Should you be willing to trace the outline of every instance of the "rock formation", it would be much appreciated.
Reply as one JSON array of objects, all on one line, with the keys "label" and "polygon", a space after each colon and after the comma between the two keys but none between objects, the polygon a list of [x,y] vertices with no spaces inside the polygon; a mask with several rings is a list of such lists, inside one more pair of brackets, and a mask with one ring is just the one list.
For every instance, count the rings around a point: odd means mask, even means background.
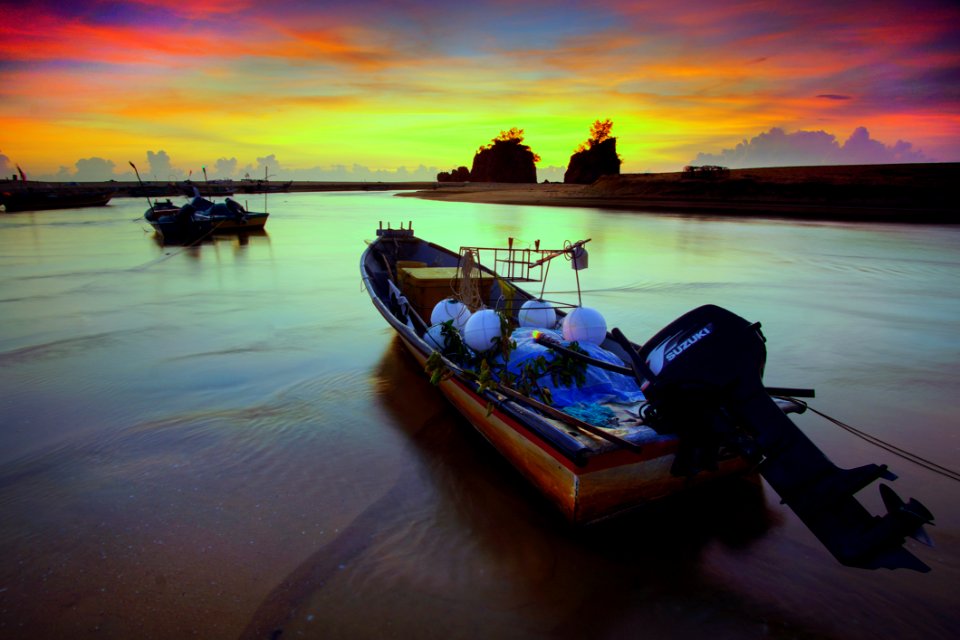
[{"label": "rock formation", "polygon": [[514,128],[503,132],[488,145],[480,148],[475,155],[470,173],[470,180],[476,182],[537,183],[535,163],[540,159],[527,145],[523,144],[523,130]]},{"label": "rock formation", "polygon": [[564,183],[585,184],[591,184],[603,175],[619,175],[621,162],[616,150],[616,138],[609,136],[613,124],[610,120],[602,121],[597,120],[591,128],[591,136],[586,143],[581,145],[571,158],[564,176]]}]

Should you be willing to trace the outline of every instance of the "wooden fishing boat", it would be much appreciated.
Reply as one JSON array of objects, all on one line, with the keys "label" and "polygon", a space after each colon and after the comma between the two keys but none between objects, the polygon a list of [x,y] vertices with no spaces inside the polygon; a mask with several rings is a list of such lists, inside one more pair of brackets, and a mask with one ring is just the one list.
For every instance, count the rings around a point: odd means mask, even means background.
[{"label": "wooden fishing boat", "polygon": [[[545,304],[516,283],[543,281],[545,264],[566,255],[577,270],[586,265],[585,240],[566,244],[562,249],[518,248],[461,247],[458,253],[414,236],[413,228],[385,229],[381,226],[360,259],[361,279],[375,306],[452,405],[572,523],[585,524],[608,518],[650,502],[726,476],[758,471],[838,560],[847,566],[930,569],[902,547],[904,536],[916,533],[932,516],[916,499],[904,504],[887,485],[880,488],[888,513],[883,518],[870,515],[852,495],[877,478],[892,478],[885,465],[868,465],[850,470],[836,468],[785,415],[806,408],[795,396],[812,396],[812,391],[764,387],[760,381],[766,354],[759,326],[711,304],[687,313],[640,346],[627,340],[620,330],[592,327],[577,333],[580,306],[550,304],[552,314],[535,314]],[[580,387],[546,373],[553,362],[581,365],[576,377],[588,380],[591,393],[584,402],[570,402]],[[489,323],[479,343],[476,318],[489,319],[491,311],[500,318],[500,335],[489,338],[490,351],[484,351]],[[535,358],[510,371],[522,340],[525,349],[541,347]],[[603,374],[613,390],[591,383],[591,374]],[[471,312],[465,325],[459,315],[465,306]],[[533,370],[534,384],[517,372]]]},{"label": "wooden fishing boat", "polygon": [[292,187],[292,180],[281,182],[274,182],[264,179],[256,179],[244,178],[240,180],[238,191],[242,193],[252,194],[259,193],[278,193],[289,192]]},{"label": "wooden fishing boat", "polygon": [[[203,227],[209,227],[214,234],[226,234],[263,231],[270,213],[248,211],[234,200],[227,198],[224,203],[218,203],[204,209],[198,209],[194,214],[194,219]],[[196,207],[196,197],[193,202]]]},{"label": "wooden fishing boat", "polygon": [[[616,426],[592,424],[504,386],[483,391],[469,376],[457,373],[439,383],[439,389],[474,426],[497,449],[573,523],[590,523],[724,475],[744,472],[749,467],[743,457],[724,455],[716,471],[701,473],[691,479],[670,474],[679,445],[676,435],[661,435],[646,425],[637,413],[643,403],[602,403],[617,415]],[[385,230],[378,240],[369,246],[360,263],[364,281],[374,304],[422,366],[436,349],[424,336],[433,307],[459,283],[458,271],[462,255],[414,237],[408,230]],[[484,304],[492,308],[499,303],[515,323],[522,303],[535,297],[481,265],[476,266]],[[611,338],[600,346],[615,355],[623,351]],[[405,320],[395,301],[401,295],[409,302]],[[538,259],[555,252],[537,250],[526,257]],[[559,308],[555,313],[561,322],[566,313]],[[446,363],[455,372],[461,367],[455,362]]]},{"label": "wooden fishing boat", "polygon": [[110,201],[113,195],[113,189],[93,189],[80,187],[26,186],[16,182],[16,186],[11,186],[0,191],[0,203],[7,212],[14,212],[104,206]]},{"label": "wooden fishing boat", "polygon": [[268,212],[251,212],[229,197],[223,203],[215,203],[200,197],[194,197],[191,201],[179,207],[173,204],[169,199],[164,202],[153,202],[143,216],[166,242],[194,242],[212,235],[262,232],[269,216]]}]

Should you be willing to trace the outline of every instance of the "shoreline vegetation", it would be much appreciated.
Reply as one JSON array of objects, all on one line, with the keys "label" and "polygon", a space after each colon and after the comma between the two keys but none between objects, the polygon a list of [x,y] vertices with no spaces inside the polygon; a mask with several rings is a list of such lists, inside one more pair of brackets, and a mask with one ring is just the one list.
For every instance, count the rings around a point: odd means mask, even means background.
[{"label": "shoreline vegetation", "polygon": [[[960,175],[960,163],[922,163],[887,165],[855,165],[736,169],[717,173],[689,172],[609,175],[587,185],[555,183],[388,182],[270,182],[270,187],[285,186],[281,192],[366,191],[404,191],[399,195],[434,200],[491,204],[584,207],[642,212],[860,222],[882,222],[944,224],[960,224],[960,204],[956,184]],[[0,191],[28,188],[54,190],[112,190],[115,197],[143,197],[137,182],[38,183],[0,180]],[[243,192],[240,181],[193,182],[199,189],[216,188],[236,197],[252,195],[263,191]],[[151,197],[183,197],[182,182],[144,182],[144,186],[157,190]]]}]

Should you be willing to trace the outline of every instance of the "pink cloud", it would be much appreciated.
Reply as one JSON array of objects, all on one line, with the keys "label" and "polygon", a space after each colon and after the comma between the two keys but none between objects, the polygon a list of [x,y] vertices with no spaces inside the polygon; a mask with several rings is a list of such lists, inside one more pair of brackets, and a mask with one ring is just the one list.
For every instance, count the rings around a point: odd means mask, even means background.
[{"label": "pink cloud", "polygon": [[835,136],[824,131],[797,131],[789,134],[780,128],[773,128],[748,140],[744,140],[732,149],[725,149],[719,153],[699,153],[692,164],[699,165],[718,165],[739,168],[856,164],[874,164],[928,162],[932,160],[924,155],[922,151],[914,149],[911,143],[899,139],[892,147],[872,138],[865,127],[858,127],[843,144],[839,144]]}]

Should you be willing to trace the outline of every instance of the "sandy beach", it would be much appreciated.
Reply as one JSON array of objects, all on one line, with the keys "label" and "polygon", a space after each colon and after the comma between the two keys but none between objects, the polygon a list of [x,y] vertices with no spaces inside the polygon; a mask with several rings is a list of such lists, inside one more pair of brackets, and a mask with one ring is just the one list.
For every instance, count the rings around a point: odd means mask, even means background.
[{"label": "sandy beach", "polygon": [[720,216],[733,215],[822,220],[903,222],[949,224],[958,222],[956,197],[951,186],[960,174],[960,163],[934,163],[929,164],[867,165],[740,169],[716,178],[691,178],[683,173],[631,174],[604,177],[591,185],[472,183],[440,184],[435,188],[402,194],[427,199],[500,204],[589,207],[652,212],[669,212]]}]

